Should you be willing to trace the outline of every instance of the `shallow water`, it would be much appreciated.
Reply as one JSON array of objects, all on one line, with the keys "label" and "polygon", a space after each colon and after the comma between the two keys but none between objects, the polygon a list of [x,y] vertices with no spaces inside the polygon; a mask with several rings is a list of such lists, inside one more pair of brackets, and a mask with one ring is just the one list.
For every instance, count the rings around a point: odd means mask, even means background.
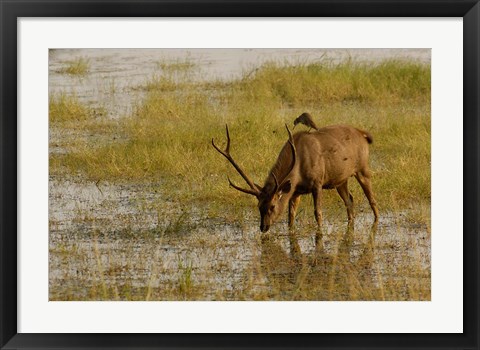
[{"label": "shallow water", "polygon": [[[408,59],[430,64],[431,49],[194,49],[62,49],[50,51],[49,64],[49,93],[60,93],[75,94],[83,102],[105,109],[110,117],[115,118],[130,114],[135,106],[145,94],[140,87],[155,74],[163,74],[158,63],[190,60],[196,64],[189,72],[191,79],[213,80],[218,79],[226,80],[239,78],[245,72],[251,71],[268,61],[283,63],[306,63],[322,61],[340,62],[349,59],[360,61],[377,62],[386,59]],[[61,69],[66,67],[68,62],[80,58],[88,59],[90,72],[84,76],[77,76],[61,73]]]},{"label": "shallow water", "polygon": [[[322,243],[315,245],[316,229],[311,218],[300,218],[296,234],[300,252],[293,253],[285,221],[276,224],[268,234],[259,233],[256,208],[248,208],[242,213],[235,213],[233,223],[228,216],[212,218],[202,209],[186,206],[180,207],[165,201],[161,193],[152,191],[152,186],[131,186],[106,184],[80,183],[50,179],[50,299],[143,299],[164,300],[174,299],[227,300],[250,299],[347,299],[352,296],[345,290],[353,277],[361,274],[369,276],[368,289],[377,290],[385,280],[404,280],[411,278],[429,286],[430,272],[430,237],[425,227],[409,224],[398,214],[384,213],[372,235],[370,212],[358,214],[353,233],[339,217],[324,223]],[[305,288],[323,275],[328,276],[333,262],[342,271],[337,274],[350,273],[339,282],[343,287],[328,291],[326,287],[303,296],[291,294],[291,290],[298,282],[301,273],[307,273]],[[428,299],[429,295],[410,295],[407,288],[400,288],[396,297],[400,300],[413,298]],[[190,272],[189,287],[180,287]],[[163,203],[159,213],[157,203]]]}]

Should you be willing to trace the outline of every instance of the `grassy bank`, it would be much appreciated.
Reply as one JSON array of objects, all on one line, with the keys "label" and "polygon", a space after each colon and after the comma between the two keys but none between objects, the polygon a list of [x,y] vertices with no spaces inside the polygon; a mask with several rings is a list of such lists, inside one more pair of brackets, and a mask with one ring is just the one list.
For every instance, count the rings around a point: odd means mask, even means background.
[{"label": "grassy bank", "polygon": [[[236,81],[193,82],[187,74],[178,75],[162,66],[166,73],[156,75],[143,86],[147,95],[131,116],[105,124],[105,120],[98,117],[94,123],[88,110],[64,96],[50,101],[50,120],[53,128],[65,126],[65,119],[75,121],[70,127],[90,133],[105,134],[105,142],[93,145],[86,138],[83,142],[73,142],[64,154],[50,156],[50,174],[79,174],[89,180],[150,182],[161,180],[165,185],[164,191],[174,192],[179,200],[235,202],[239,205],[251,205],[251,200],[246,196],[229,189],[226,180],[227,174],[238,182],[242,182],[228,163],[209,145],[212,137],[221,144],[225,141],[224,126],[228,122],[232,139],[232,153],[236,159],[257,182],[261,184],[287,137],[284,128],[285,123],[291,125],[294,118],[304,111],[310,112],[319,125],[346,123],[368,130],[374,135],[374,143],[371,147],[371,164],[374,190],[382,210],[408,209],[419,203],[429,204],[430,198],[430,67],[425,65],[399,61],[387,61],[380,64],[366,64],[351,62],[339,64],[305,64],[286,66],[270,63]],[[339,200],[336,193],[326,194],[326,206],[336,205]],[[364,198],[358,186],[352,185],[355,198]],[[189,65],[182,61],[181,69]]]}]

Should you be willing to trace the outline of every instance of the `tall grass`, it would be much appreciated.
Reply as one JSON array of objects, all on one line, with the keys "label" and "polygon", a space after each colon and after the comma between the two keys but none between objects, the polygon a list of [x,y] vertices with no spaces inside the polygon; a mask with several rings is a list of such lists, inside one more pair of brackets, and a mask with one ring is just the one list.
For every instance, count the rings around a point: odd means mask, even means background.
[{"label": "tall grass", "polygon": [[407,100],[417,100],[425,102],[429,97],[430,91],[430,71],[426,66],[411,62],[397,61],[388,61],[378,64],[357,63],[353,61],[349,61],[339,64],[330,63],[314,64],[303,64],[284,67],[274,63],[264,65],[257,73],[243,81],[243,87],[254,100],[263,101],[265,97],[278,100],[293,107],[319,107],[329,104],[341,102],[365,102],[377,105],[389,105]]}]

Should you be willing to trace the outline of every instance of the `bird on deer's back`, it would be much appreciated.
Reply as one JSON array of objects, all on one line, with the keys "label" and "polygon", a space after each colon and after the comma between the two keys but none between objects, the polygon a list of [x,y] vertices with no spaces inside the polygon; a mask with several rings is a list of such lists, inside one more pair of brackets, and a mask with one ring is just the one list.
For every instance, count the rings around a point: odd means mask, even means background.
[{"label": "bird on deer's back", "polygon": [[313,128],[313,129],[318,130],[318,128],[316,124],[314,122],[311,115],[309,113],[305,112],[306,113],[303,113],[298,117],[294,120],[294,128],[295,128],[297,124],[302,124],[310,128],[309,130]]}]

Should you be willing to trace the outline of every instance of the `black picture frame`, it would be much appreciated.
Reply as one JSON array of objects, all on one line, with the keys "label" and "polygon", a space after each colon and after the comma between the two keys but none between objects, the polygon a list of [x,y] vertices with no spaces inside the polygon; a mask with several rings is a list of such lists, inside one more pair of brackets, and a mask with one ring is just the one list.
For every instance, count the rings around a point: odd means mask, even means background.
[{"label": "black picture frame", "polygon": [[[80,1],[33,0],[29,1],[0,0],[1,22],[1,92],[0,100],[1,112],[1,161],[0,176],[1,180],[0,241],[0,343],[1,349],[94,348],[160,348],[164,349],[185,348],[289,348],[356,349],[360,348],[411,349],[441,348],[446,349],[479,349],[479,313],[478,292],[479,270],[478,172],[479,128],[480,39],[480,6],[477,0],[434,0],[430,1],[386,0],[300,0],[263,0],[257,1],[241,0],[192,0],[160,1],[156,0]],[[17,132],[17,18],[22,17],[148,17],[158,17],[326,17],[463,17],[463,79],[464,194],[464,248],[463,280],[464,284],[464,332],[460,334],[26,334],[17,332]]]}]

